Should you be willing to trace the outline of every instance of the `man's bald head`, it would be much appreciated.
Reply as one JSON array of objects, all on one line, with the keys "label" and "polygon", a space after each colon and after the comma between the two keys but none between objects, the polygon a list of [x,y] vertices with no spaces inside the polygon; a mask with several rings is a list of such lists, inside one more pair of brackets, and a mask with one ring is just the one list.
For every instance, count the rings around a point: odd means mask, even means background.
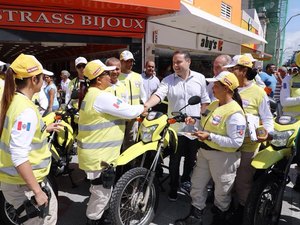
[{"label": "man's bald head", "polygon": [[228,55],[220,55],[216,57],[213,64],[213,70],[214,76],[216,76],[223,71],[227,69],[226,68],[222,68],[225,66],[231,63],[231,59],[232,60],[230,56]]}]

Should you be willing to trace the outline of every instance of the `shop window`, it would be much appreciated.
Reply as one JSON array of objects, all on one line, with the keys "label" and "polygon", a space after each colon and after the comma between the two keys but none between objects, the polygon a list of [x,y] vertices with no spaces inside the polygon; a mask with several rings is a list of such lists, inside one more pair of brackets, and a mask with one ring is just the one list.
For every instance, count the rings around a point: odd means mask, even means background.
[{"label": "shop window", "polygon": [[223,2],[221,4],[221,17],[229,21],[231,21],[231,15],[232,7],[229,5]]}]

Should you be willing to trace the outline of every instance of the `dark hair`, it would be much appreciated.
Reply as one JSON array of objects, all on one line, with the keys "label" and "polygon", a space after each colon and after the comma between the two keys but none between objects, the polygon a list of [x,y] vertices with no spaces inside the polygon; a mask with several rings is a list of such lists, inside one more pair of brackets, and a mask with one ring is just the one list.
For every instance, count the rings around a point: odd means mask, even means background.
[{"label": "dark hair", "polygon": [[[14,78],[15,74],[13,70],[9,67],[6,73],[4,88],[1,102],[2,108],[1,106],[0,121],[0,137],[2,134],[3,128],[6,115],[9,107],[13,99],[16,90],[19,89],[26,87],[28,81],[31,77],[20,79],[16,79]],[[36,76],[38,80],[42,79],[42,74],[38,74],[40,75],[36,75]]]},{"label": "dark hair", "polygon": [[248,80],[253,80],[258,73],[258,72],[257,68],[247,68],[246,77]]},{"label": "dark hair", "polygon": [[244,112],[242,100],[240,94],[238,92],[238,88],[236,88],[235,90],[234,88],[233,95],[232,99],[234,100],[240,105]]},{"label": "dark hair", "polygon": [[266,66],[266,70],[268,70],[271,66],[275,66],[275,64],[270,63],[272,64],[267,64]]},{"label": "dark hair", "polygon": [[191,60],[191,57],[188,51],[180,50],[178,50],[174,52],[172,56],[173,57],[178,54],[183,54],[186,61],[187,60]]}]

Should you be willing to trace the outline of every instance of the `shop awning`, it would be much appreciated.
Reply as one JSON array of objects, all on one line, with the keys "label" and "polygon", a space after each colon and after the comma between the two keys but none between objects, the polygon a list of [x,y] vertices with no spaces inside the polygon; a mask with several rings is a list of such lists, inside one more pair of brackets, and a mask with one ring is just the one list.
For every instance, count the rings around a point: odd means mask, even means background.
[{"label": "shop awning", "polygon": [[250,32],[244,29],[224,20],[220,18],[210,14],[187,3],[181,2],[181,7],[180,11],[169,15],[152,17],[149,18],[149,21],[179,29],[185,30],[190,32],[207,35],[218,38],[220,38],[226,41],[233,42],[239,44],[248,44],[252,43],[257,44],[267,43],[264,38],[256,34]]},{"label": "shop awning", "polygon": [[146,18],[148,16],[153,16],[177,12],[180,8],[180,0],[157,1],[149,0],[80,0],[57,1],[51,0],[47,1],[43,0],[20,0],[16,1],[8,0],[1,0],[1,4],[5,5],[26,6],[43,8],[46,10],[52,9],[69,10],[76,10],[79,12],[85,11],[88,12],[95,12],[109,14],[115,14],[122,13],[131,16]]},{"label": "shop awning", "polygon": [[241,48],[241,54],[247,53],[251,53],[254,58],[261,61],[266,61],[271,60],[273,56],[270,54],[263,52],[259,50],[253,49],[242,45]]}]

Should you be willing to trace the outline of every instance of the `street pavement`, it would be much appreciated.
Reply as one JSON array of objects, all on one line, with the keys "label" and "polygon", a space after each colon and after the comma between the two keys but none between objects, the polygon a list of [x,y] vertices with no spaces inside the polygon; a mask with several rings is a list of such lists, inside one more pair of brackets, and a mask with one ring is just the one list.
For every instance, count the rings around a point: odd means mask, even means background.
[{"label": "street pavement", "polygon": [[[77,185],[77,187],[72,187],[70,180],[68,176],[62,176],[57,178],[59,189],[59,195],[58,199],[59,203],[59,216],[57,225],[85,225],[86,220],[85,213],[87,203],[89,195],[89,182],[86,181],[84,172],[79,169],[75,158],[71,166],[74,170],[72,177]],[[154,220],[151,224],[154,225],[172,225],[176,219],[184,217],[188,214],[190,207],[190,200],[187,196],[179,194],[177,202],[171,202],[167,199],[168,181],[163,185],[167,191],[160,193],[159,205]],[[280,220],[279,225],[300,225],[300,194],[296,192],[292,189],[296,176],[296,169],[293,165],[290,171],[291,182],[287,186],[285,192],[282,213]],[[211,223],[212,217],[209,209],[205,211],[204,218],[204,225],[208,225]],[[209,204],[207,208],[209,208]]]}]

